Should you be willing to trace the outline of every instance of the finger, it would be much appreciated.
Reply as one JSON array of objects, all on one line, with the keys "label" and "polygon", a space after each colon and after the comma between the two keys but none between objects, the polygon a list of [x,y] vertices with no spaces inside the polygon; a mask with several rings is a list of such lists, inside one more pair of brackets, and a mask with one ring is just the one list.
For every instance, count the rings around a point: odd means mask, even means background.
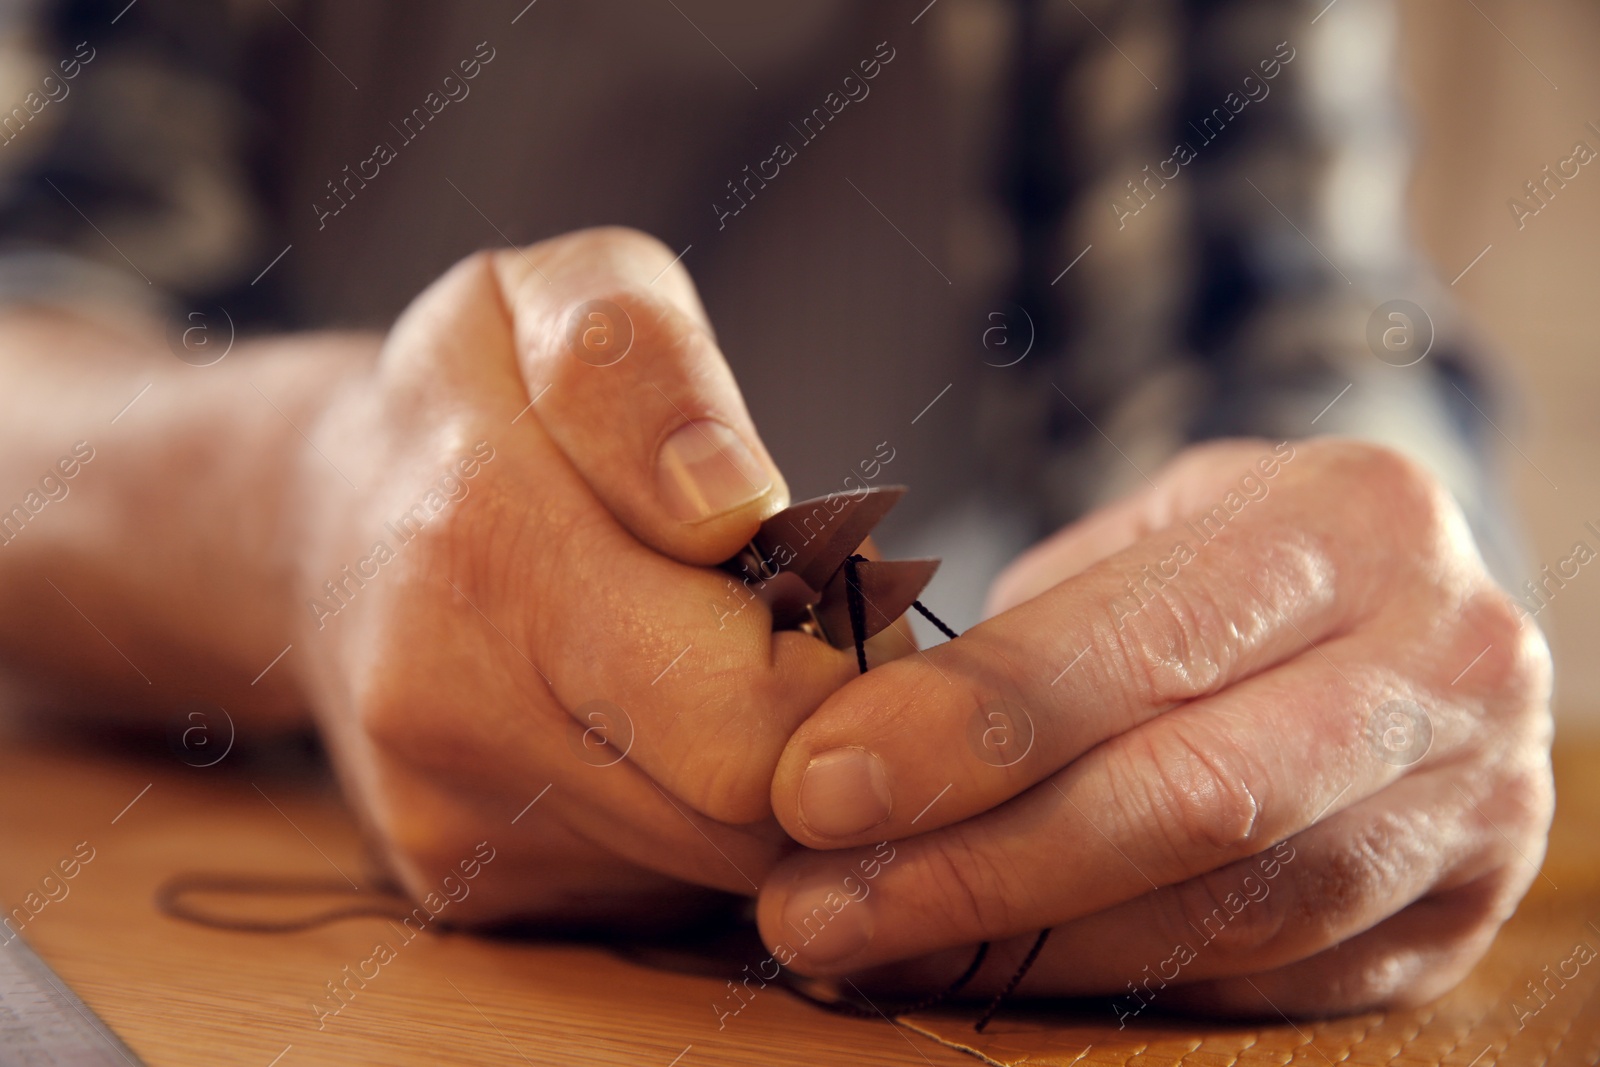
[{"label": "finger", "polygon": [[684,808],[623,758],[611,763],[609,754],[586,752],[570,737],[555,740],[559,748],[531,761],[516,752],[497,762],[474,761],[472,771],[417,767],[405,761],[390,762],[382,769],[384,808],[368,815],[390,866],[414,899],[434,889],[480,838],[510,856],[525,852],[528,863],[545,856],[545,866],[524,879],[504,877],[507,863],[495,868],[501,874],[480,884],[471,912],[475,922],[505,921],[519,914],[614,919],[628,901],[664,893],[668,885],[702,886],[751,897],[773,863],[790,847],[777,826],[728,827]]},{"label": "finger", "polygon": [[[588,730],[595,708],[635,731],[625,758],[686,808],[725,823],[754,823],[769,817],[771,771],[792,729],[855,671],[854,656],[798,632],[773,633],[767,607],[722,572],[677,563],[641,543],[607,510],[538,420],[501,421],[496,407],[517,375],[508,321],[487,264],[478,258],[452,271],[409,309],[411,345],[446,355],[444,359],[397,355],[397,373],[417,378],[418,403],[439,402],[441,388],[465,391],[473,403],[455,405],[487,414],[452,422],[439,439],[417,440],[413,447],[440,464],[481,436],[481,463],[468,491],[439,516],[420,523],[394,551],[407,577],[376,584],[364,597],[396,596],[409,583],[427,584],[442,608],[423,617],[390,611],[389,625],[404,631],[393,644],[443,671],[460,671],[463,663],[511,679],[515,691],[542,696],[532,706],[512,701],[459,718],[416,707],[414,696],[394,680],[415,677],[419,664],[359,665],[373,728],[443,769],[487,750],[529,767],[572,718]],[[403,514],[404,485],[387,511]]]},{"label": "finger", "polygon": [[[1431,745],[1416,766],[1446,761],[1481,741],[1482,719],[1467,696],[1455,705],[1416,690],[1381,664],[1385,654],[1415,658],[1418,648],[1374,632],[1339,639],[1214,697],[1191,703],[1098,747],[1052,778],[1000,808],[950,827],[894,843],[901,858],[883,872],[872,899],[801,960],[834,972],[957,945],[1002,938],[1087,915],[1244,858],[1372,795],[1410,770],[1373,746],[1369,710],[1383,706],[1395,691],[1412,693],[1430,706]],[[814,912],[820,877],[832,870],[826,853],[801,853],[783,863],[763,889],[762,929],[773,931]],[[1529,726],[1492,742],[1520,752],[1533,744]],[[1457,653],[1473,641],[1457,640]]]},{"label": "finger", "polygon": [[[1100,962],[1083,955],[1059,929],[1052,930],[1042,952],[1012,992],[1015,997],[1110,996],[1103,1004],[1107,1024],[1156,1023],[1174,1011],[1211,1017],[1266,1018],[1316,1017],[1420,1006],[1450,991],[1481,960],[1519,896],[1505,888],[1513,878],[1503,866],[1474,881],[1427,896],[1367,930],[1307,958],[1259,972],[1192,981],[1190,973],[1206,959],[1206,949],[1183,943],[1170,944],[1138,973],[1126,971],[1089,983],[1081,965]],[[917,998],[946,987],[974,957],[974,946],[962,946],[920,960],[878,968],[850,979],[871,997]],[[1037,932],[991,944],[979,972],[963,987],[963,995],[987,999],[1010,987],[1010,980],[1037,940]]]},{"label": "finger", "polygon": [[[1460,553],[1447,543],[1462,535],[1459,509],[1404,460],[1368,446],[1325,443],[1297,465],[1285,451],[1269,486],[1252,463],[1239,478],[1257,492],[1221,497],[1239,510],[1170,527],[928,653],[873,672],[831,697],[788,743],[773,786],[773,810],[794,838],[813,848],[837,847],[927,831],[989,809],[1028,788],[1096,745],[1184,703],[1223,689],[1335,634],[1351,630],[1391,603],[1420,617],[1433,604],[1450,613],[1472,577],[1463,566],[1421,566],[1417,560],[1454,561]],[[1345,506],[1326,508],[1329,495],[1339,496]]]},{"label": "finger", "polygon": [[1252,440],[1217,440],[1185,451],[1155,474],[1153,483],[1087,515],[1025,552],[996,578],[985,605],[984,618],[995,616],[1041,593],[1174,522],[1233,489],[1245,472],[1275,470],[1276,463],[1271,442]]},{"label": "finger", "polygon": [[1052,958],[1036,969],[1037,988],[1063,994],[1139,990],[1140,995],[1116,1006],[1135,1014],[1169,986],[1275,970],[1314,956],[1374,928],[1424,897],[1440,898],[1512,865],[1523,865],[1523,875],[1506,878],[1501,904],[1509,911],[1536,869],[1502,837],[1532,841],[1548,818],[1547,778],[1531,769],[1495,772],[1499,794],[1511,793],[1520,804],[1470,801],[1460,790],[1458,769],[1448,767],[1403,779],[1374,796],[1257,855],[1055,928],[1050,939]]},{"label": "finger", "polygon": [[[1202,545],[1187,527],[1163,531],[926,654],[888,665],[845,687],[800,727],[787,746],[773,785],[773,810],[794,838],[811,847],[835,847],[923,832],[982,812],[1033,785],[1088,750],[1183,703],[1223,689],[1365,619],[1388,599],[1414,590],[1431,597],[1430,577],[1407,579],[1418,544],[1371,516],[1385,512],[1401,519],[1408,502],[1394,499],[1389,482],[1367,475],[1360,454],[1334,459],[1333,470],[1303,471],[1281,463],[1278,485]],[[1349,508],[1328,509],[1321,504],[1329,491],[1349,494]]]},{"label": "finger", "polygon": [[[1380,793],[1256,855],[1053,928],[1045,948],[1016,991],[1021,995],[1113,995],[1109,1008],[1123,1021],[1150,1006],[1168,1007],[1175,987],[1213,979],[1257,974],[1307,959],[1379,925],[1424,897],[1438,898],[1516,864],[1523,871],[1503,880],[1508,911],[1534,874],[1537,855],[1523,856],[1506,840],[1536,840],[1549,820],[1549,769],[1531,765],[1518,769],[1500,767],[1475,797],[1461,791],[1457,766],[1405,777]],[[967,949],[957,949],[945,961],[924,959],[889,965],[855,979],[864,987],[908,995],[927,991],[929,972],[944,975]],[[968,991],[980,995],[998,991],[1034,938],[1031,934],[993,948],[994,961],[976,976]]]},{"label": "finger", "polygon": [[735,380],[716,342],[687,272],[665,245],[634,231],[610,228],[584,231],[495,256],[496,271],[514,322],[518,355],[532,408],[523,418],[537,418],[607,508],[639,540],[680,561],[709,565],[731,557],[754,533],[760,521],[788,505],[788,489],[755,430]]},{"label": "finger", "polygon": [[1361,935],[1307,959],[1262,973],[1213,980],[1171,990],[1171,1008],[1214,1016],[1328,1016],[1386,1008],[1416,1007],[1434,1000],[1456,986],[1483,957],[1521,893],[1509,894],[1504,885],[1512,877],[1505,868],[1483,879],[1422,900]]}]

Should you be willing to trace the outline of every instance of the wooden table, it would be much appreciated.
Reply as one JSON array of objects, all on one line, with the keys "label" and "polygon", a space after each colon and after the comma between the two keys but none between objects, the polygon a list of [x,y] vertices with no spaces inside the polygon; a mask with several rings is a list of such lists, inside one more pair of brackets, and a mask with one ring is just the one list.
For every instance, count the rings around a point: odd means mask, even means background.
[{"label": "wooden table", "polygon": [[[1496,1063],[1593,1063],[1600,1058],[1600,962],[1586,967],[1520,1032],[1511,1001],[1544,966],[1567,957],[1578,939],[1600,949],[1600,800],[1599,749],[1566,749],[1557,754],[1562,804],[1545,873],[1479,970],[1458,991],[1421,1011],[1310,1022],[1241,1025],[1147,1018],[1119,1033],[1103,1003],[1040,1010],[1008,1009],[984,1036],[972,1034],[970,1010],[920,1016],[901,1026],[826,1015],[773,987],[719,1030],[714,1006],[739,968],[699,975],[630,961],[607,947],[489,939],[431,932],[405,944],[336,1014],[319,1019],[313,1002],[329,1003],[326,984],[372,956],[376,941],[398,942],[389,919],[361,917],[286,935],[220,931],[169,918],[153,904],[156,887],[178,872],[204,871],[337,881],[336,867],[359,880],[367,875],[354,826],[323,776],[235,758],[198,770],[162,753],[140,758],[58,741],[9,742],[0,753],[0,899],[13,908],[55,871],[51,899],[21,929],[26,939],[147,1063],[299,1067],[310,1064],[638,1064],[679,1067],[725,1064],[972,1064],[975,1055],[994,1063],[1164,1065],[1435,1063],[1480,1067]],[[93,850],[68,881],[58,865]]]}]

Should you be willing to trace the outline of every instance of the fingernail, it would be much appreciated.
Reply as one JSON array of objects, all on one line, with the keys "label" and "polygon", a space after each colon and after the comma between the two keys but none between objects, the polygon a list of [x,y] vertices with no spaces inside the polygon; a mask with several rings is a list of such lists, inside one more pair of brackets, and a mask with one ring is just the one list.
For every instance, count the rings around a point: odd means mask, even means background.
[{"label": "fingernail", "polygon": [[829,751],[813,758],[804,772],[799,791],[799,815],[808,830],[822,837],[850,837],[882,824],[890,814],[893,805],[886,770],[880,758],[862,747],[847,747]]},{"label": "fingernail", "polygon": [[872,939],[874,925],[870,910],[863,900],[847,895],[838,882],[806,884],[794,890],[784,907],[783,915],[791,946],[811,964],[825,966],[853,957],[865,949]]},{"label": "fingernail", "polygon": [[658,488],[669,512],[681,521],[694,522],[712,518],[761,497],[772,488],[773,478],[734,431],[715,420],[703,419],[686,423],[662,442],[657,461]]}]

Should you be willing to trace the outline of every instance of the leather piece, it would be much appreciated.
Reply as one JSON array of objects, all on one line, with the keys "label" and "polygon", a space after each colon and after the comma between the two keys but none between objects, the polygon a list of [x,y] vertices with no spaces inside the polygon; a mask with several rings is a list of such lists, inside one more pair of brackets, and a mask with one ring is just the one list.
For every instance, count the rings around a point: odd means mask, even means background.
[{"label": "leather piece", "polygon": [[[888,627],[911,607],[938,569],[940,559],[921,559],[886,561],[861,560],[855,567],[863,599],[864,619],[863,639],[869,639]],[[817,608],[816,615],[827,640],[837,647],[845,647],[853,643],[849,614],[846,569],[841,567],[829,583]]]},{"label": "leather piece", "polygon": [[[905,486],[891,485],[833,494],[796,503],[766,520],[746,547],[721,565],[725,571],[741,579],[749,591],[771,608],[774,630],[801,629],[840,649],[853,645],[843,564],[865,544],[872,529],[905,494]],[[909,609],[940,564],[936,559],[862,562],[859,578],[866,600],[864,639],[873,637]]]},{"label": "leather piece", "polygon": [[798,576],[815,590],[822,591],[846,559],[867,537],[875,526],[904,495],[906,488],[898,485],[875,487],[859,492],[836,493],[794,504],[764,522],[753,541],[764,559],[769,559],[784,546],[793,553],[793,559],[785,568]]}]

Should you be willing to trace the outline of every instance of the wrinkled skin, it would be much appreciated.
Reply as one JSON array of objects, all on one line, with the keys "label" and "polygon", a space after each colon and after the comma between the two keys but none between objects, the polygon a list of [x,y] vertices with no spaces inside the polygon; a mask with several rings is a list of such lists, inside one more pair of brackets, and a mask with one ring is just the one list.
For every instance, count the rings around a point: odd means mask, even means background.
[{"label": "wrinkled skin", "polygon": [[[331,397],[312,439],[340,456],[364,455],[352,489],[309,461],[298,492],[307,518],[295,571],[302,601],[370,549],[385,527],[485,441],[493,456],[464,481],[469,491],[404,545],[335,617],[301,619],[305,684],[347,789],[380,852],[414,896],[432,891],[486,840],[497,858],[452,917],[655,926],[703,906],[711,889],[758,897],[762,937],[802,974],[851,975],[886,993],[936,990],[961,971],[978,941],[998,942],[974,989],[996,990],[1041,927],[1056,929],[1023,994],[1159,992],[1155,1004],[1237,1013],[1331,1011],[1430,999],[1463,977],[1535,877],[1552,811],[1548,655],[1540,636],[1488,577],[1458,509],[1430,475],[1388,450],[1349,441],[1220,442],[1185,451],[1140,492],[1067,528],[1017,561],[995,585],[987,622],[921,655],[891,632],[873,651],[879,668],[857,679],[854,657],[799,633],[774,633],[760,603],[719,618],[730,581],[708,565],[732,555],[788,495],[757,437],[688,279],[670,250],[636,234],[607,229],[465,260],[424,293],[394,326],[368,379]],[[713,418],[742,436],[772,480],[739,506],[687,522],[666,505],[651,472],[663,438],[687,419]],[[576,305],[599,298],[624,309],[636,332],[627,356],[604,368],[574,356],[568,319]],[[1183,522],[1209,512],[1251,475],[1264,487],[1204,543]],[[1032,740],[1024,754],[999,760],[978,717],[1001,706]],[[805,779],[818,756],[842,748],[863,754],[856,771]],[[1425,724],[1378,714],[1393,700],[1413,701]]]},{"label": "wrinkled skin", "polygon": [[[794,963],[818,975],[890,966],[874,976],[883,986],[925,988],[932,974],[958,975],[977,940],[1003,941],[978,985],[993,991],[1045,926],[1056,928],[1021,993],[1121,995],[1119,1014],[1150,1003],[1238,1014],[1321,1013],[1427,1001],[1453,986],[1480,957],[1537,874],[1553,809],[1549,654],[1540,634],[1487,575],[1457,506],[1429,475],[1394,453],[1365,444],[1326,439],[1283,445],[1233,440],[1190,449],[1154,478],[1155,485],[1066,529],[1016,562],[995,584],[989,620],[923,656],[891,663],[834,694],[787,745],[773,788],[774,811],[793,836],[814,849],[787,859],[763,888],[759,916],[768,940],[784,939],[851,858],[870,854],[868,843],[894,838],[896,852],[861,903],[842,910]],[[880,760],[892,803],[887,819],[863,833],[819,837],[800,811],[803,775],[815,755],[842,745],[863,748]],[[974,708],[999,697],[1031,712],[1032,748],[1014,761],[978,758],[970,739]],[[1201,531],[1191,525],[1234,492],[1238,513]],[[871,928],[865,943],[845,917]]]}]

